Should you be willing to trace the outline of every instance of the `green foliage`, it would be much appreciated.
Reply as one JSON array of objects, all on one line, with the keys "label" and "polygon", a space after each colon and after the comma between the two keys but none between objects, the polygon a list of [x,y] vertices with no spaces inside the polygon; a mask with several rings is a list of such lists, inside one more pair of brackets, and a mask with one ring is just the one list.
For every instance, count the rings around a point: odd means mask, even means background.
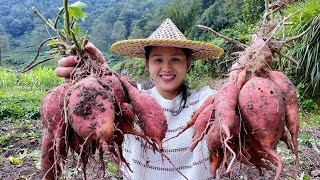
[{"label": "green foliage", "polygon": [[28,91],[46,91],[53,87],[63,83],[65,81],[61,78],[58,78],[54,73],[53,68],[49,67],[40,67],[23,74],[17,74],[9,72],[8,72],[0,67],[0,92],[6,92],[19,90]]},{"label": "green foliage", "polygon": [[43,95],[51,88],[61,84],[65,81],[64,80],[55,76],[52,68],[48,67],[40,67],[23,74],[16,74],[9,72],[0,69],[0,120],[5,119],[32,119],[39,118],[39,109],[41,100]]},{"label": "green foliage", "polygon": [[5,134],[1,136],[0,137],[0,146],[7,146],[8,144],[8,140],[9,142],[11,138],[12,138],[10,134]]},{"label": "green foliage", "polygon": [[[320,51],[320,44],[319,40],[320,34],[320,24],[319,24],[314,28],[300,40],[292,42],[289,46],[293,47],[289,49],[288,54],[292,56],[299,61],[299,66],[300,67],[296,68],[295,75],[302,83],[310,85],[305,89],[308,94],[315,96],[319,96],[320,84],[319,86],[320,78]],[[307,0],[301,2],[290,5],[285,11],[285,16],[295,13],[297,13],[288,20],[294,24],[289,27],[284,27],[281,31],[285,32],[286,36],[294,36],[299,34],[306,30],[310,25],[320,14],[320,0]],[[288,66],[290,67],[290,63]]]},{"label": "green foliage", "polygon": [[25,119],[35,119],[40,117],[40,113],[39,110],[41,99],[44,94],[43,92],[36,92],[32,91],[28,92],[21,91],[18,91],[14,92],[9,92],[0,95],[0,119],[16,119],[20,120]]},{"label": "green foliage", "polygon": [[34,70],[32,70],[26,73],[21,74],[19,80],[19,85],[26,88],[30,88],[34,90],[33,88],[37,88],[35,89],[38,90],[46,91],[53,87],[63,83],[64,81],[64,79],[56,77],[51,67],[41,67],[43,68],[38,68]]},{"label": "green foliage", "polygon": [[260,19],[262,14],[264,10],[264,1],[258,0],[244,0],[244,6],[242,10],[242,16],[243,20],[247,25],[254,24]]},{"label": "green foliage", "polygon": [[309,94],[305,94],[305,89],[307,88],[304,84],[300,82],[297,86],[296,84],[296,92],[298,99],[298,101],[300,105],[303,109],[303,110],[307,112],[311,112],[320,110],[319,105],[312,99],[307,95]]},{"label": "green foliage", "polygon": [[144,80],[149,79],[149,73],[146,68],[144,60],[140,58],[134,58],[130,59],[119,62],[112,67],[110,67],[121,74],[121,75],[133,77],[132,78],[139,82],[143,82]]},{"label": "green foliage", "polygon": [[208,60],[200,60],[196,61],[193,61],[191,66],[187,74],[186,79],[188,83],[188,86],[192,89],[199,89],[206,85],[210,83],[212,79],[212,72],[215,72],[211,69],[213,68],[212,64],[213,65],[212,61]]},{"label": "green foliage", "polygon": [[172,3],[168,4],[165,8],[166,16],[172,19],[172,20],[183,33],[187,36],[194,28],[195,23],[202,9],[201,8],[201,3],[197,0],[187,0],[183,2],[179,0],[174,0]]},{"label": "green foliage", "polygon": [[320,145],[320,140],[317,139],[312,136],[314,135],[307,134],[305,135],[301,135],[298,137],[298,141],[300,145],[306,146],[308,147],[312,147],[312,143],[314,143]]}]

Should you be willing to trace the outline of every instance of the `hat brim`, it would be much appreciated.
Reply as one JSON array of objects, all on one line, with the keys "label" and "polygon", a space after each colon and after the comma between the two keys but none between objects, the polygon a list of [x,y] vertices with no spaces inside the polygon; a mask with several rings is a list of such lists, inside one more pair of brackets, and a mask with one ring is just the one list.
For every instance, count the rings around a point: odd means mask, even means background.
[{"label": "hat brim", "polygon": [[131,57],[135,57],[144,58],[145,56],[144,47],[149,46],[157,46],[170,47],[187,48],[192,50],[192,59],[196,60],[199,59],[208,59],[217,57],[223,54],[223,49],[217,46],[208,43],[197,41],[188,40],[166,39],[133,39],[131,40],[125,40],[114,43],[111,47],[111,50],[116,53],[122,55]]}]

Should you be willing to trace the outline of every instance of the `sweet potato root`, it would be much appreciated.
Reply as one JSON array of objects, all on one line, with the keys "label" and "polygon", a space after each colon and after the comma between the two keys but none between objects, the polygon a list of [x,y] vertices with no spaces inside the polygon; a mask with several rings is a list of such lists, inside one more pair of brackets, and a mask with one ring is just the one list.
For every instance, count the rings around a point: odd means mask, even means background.
[{"label": "sweet potato root", "polygon": [[65,133],[67,124],[65,123],[64,114],[64,105],[65,95],[67,91],[71,84],[64,84],[54,88],[45,95],[42,100],[41,109],[40,107],[41,118],[44,126],[42,142],[42,150],[41,171],[45,174],[45,178],[49,179],[54,176],[60,177],[64,165],[64,161],[67,156],[67,151],[66,138]]},{"label": "sweet potato root", "polygon": [[125,102],[125,93],[121,83],[119,79],[116,75],[106,75],[108,76],[103,76],[100,78],[98,78],[99,83],[107,90],[111,92],[111,94],[114,99],[114,105],[118,112],[121,104]]},{"label": "sweet potato root", "polygon": [[215,110],[214,111],[215,105],[216,104],[209,104],[197,117],[197,118],[194,124],[194,131],[193,140],[190,149],[193,150],[196,146],[202,139],[209,129],[210,127],[210,122],[214,120]]},{"label": "sweet potato root", "polygon": [[[178,134],[174,136],[167,139],[166,141],[177,137],[185,131],[194,125],[195,125],[195,129],[193,142],[191,146],[192,151],[200,140],[201,134],[206,128],[205,128],[210,119],[211,116],[209,115],[213,114],[213,116],[214,118],[214,113],[211,112],[209,109],[205,110],[206,108],[212,104],[213,104],[216,94],[213,94],[209,96],[203,103],[195,112],[184,128],[178,132]],[[201,118],[197,118],[200,116],[201,116]],[[213,107],[210,109],[213,110]]]},{"label": "sweet potato root", "polygon": [[258,77],[254,77],[249,80],[242,88],[239,95],[239,102],[241,113],[245,120],[246,130],[258,141],[262,148],[265,151],[276,159],[278,163],[277,173],[276,171],[275,179],[278,179],[282,170],[282,165],[280,157],[274,150],[276,146],[284,132],[284,125],[285,113],[284,104],[281,91],[273,82],[267,79],[262,78]]},{"label": "sweet potato root", "polygon": [[300,119],[298,113],[298,102],[294,86],[287,76],[281,72],[277,71],[269,71],[268,76],[272,82],[273,82],[279,87],[281,91],[283,96],[286,115],[286,125],[290,133],[292,139],[294,150],[293,150],[296,157],[296,164],[297,168],[299,166],[298,151],[298,141],[297,141],[299,130],[300,123]]},{"label": "sweet potato root", "polygon": [[69,122],[72,127],[77,134],[82,138],[87,139],[91,141],[95,141],[101,144],[103,142],[108,142],[112,137],[114,129],[114,123],[115,115],[114,108],[112,100],[111,93],[104,88],[100,85],[95,77],[89,76],[76,84],[71,88],[70,95],[68,99],[68,104]]},{"label": "sweet potato root", "polygon": [[47,179],[55,179],[53,178],[55,175],[54,157],[53,140],[53,134],[48,132],[45,130],[42,135],[41,155],[41,170],[44,175],[44,178]]},{"label": "sweet potato root", "polygon": [[164,114],[163,110],[160,105],[156,102],[154,98],[145,93],[141,92],[133,86],[125,79],[121,76],[120,80],[124,87],[125,91],[132,106],[134,111],[138,118],[137,124],[141,127],[145,134],[158,144],[159,150],[162,150],[162,140],[164,139],[167,129],[167,125],[166,118]]},{"label": "sweet potato root", "polygon": [[267,164],[263,161],[262,160],[263,158],[269,160],[273,163],[275,163],[275,162],[270,155],[265,152],[261,147],[258,141],[251,137],[247,134],[244,132],[242,132],[242,141],[241,146],[238,150],[237,155],[238,160],[244,164],[250,164],[255,166],[259,171],[260,175],[263,175],[261,167],[262,168],[273,171],[273,168]]},{"label": "sweet potato root", "polygon": [[41,115],[41,118],[43,122],[44,128],[51,132],[51,133],[56,132],[56,129],[58,129],[60,123],[65,121],[64,120],[64,103],[65,95],[67,91],[70,86],[70,84],[65,84],[58,86],[49,91],[42,99],[40,111]]},{"label": "sweet potato root", "polygon": [[[237,103],[238,97],[238,90],[234,82],[230,81],[226,83],[219,91],[214,102],[215,106],[215,120],[210,128],[208,132],[207,139],[207,144],[209,151],[209,156],[210,156],[217,151],[221,149],[223,144],[234,156],[231,161],[230,166],[236,157],[235,152],[229,147],[228,142],[232,143],[236,137],[237,138],[240,131],[240,119],[236,112]],[[214,175],[215,172],[210,171]],[[228,168],[227,171],[228,172],[230,168]]]}]

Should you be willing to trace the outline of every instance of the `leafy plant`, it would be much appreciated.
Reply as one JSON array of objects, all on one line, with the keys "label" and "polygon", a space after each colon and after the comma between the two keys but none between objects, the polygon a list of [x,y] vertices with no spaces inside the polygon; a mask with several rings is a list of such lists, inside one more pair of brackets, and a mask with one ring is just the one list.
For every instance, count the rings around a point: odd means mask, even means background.
[{"label": "leafy plant", "polygon": [[312,147],[312,144],[315,140],[313,136],[311,135],[302,135],[298,137],[298,140],[300,144],[308,147]]},{"label": "leafy plant", "polygon": [[[46,26],[50,27],[56,34],[56,36],[48,38],[41,43],[38,49],[38,52],[32,62],[20,71],[25,72],[37,65],[47,61],[53,59],[53,57],[57,57],[71,55],[77,55],[82,58],[85,54],[84,47],[87,41],[88,33],[89,32],[85,32],[84,35],[81,33],[78,23],[79,20],[84,20],[86,17],[86,13],[82,10],[86,5],[85,3],[78,1],[70,5],[68,4],[68,0],[63,0],[63,7],[59,8],[59,11],[53,23],[52,19],[45,19],[41,13],[34,7],[32,9],[35,14],[44,22]],[[48,52],[51,56],[42,61],[35,64],[36,61],[39,55],[39,52],[45,43],[49,43],[48,44],[50,51]]]},{"label": "leafy plant", "polygon": [[309,96],[306,94],[305,93],[306,86],[302,83],[300,82],[296,87],[296,91],[299,103],[302,106],[303,110],[304,110],[308,112],[317,111],[319,110],[319,105],[312,99],[307,97]]},{"label": "leafy plant", "polygon": [[31,119],[35,119],[40,117],[39,106],[41,99],[41,98],[44,94],[44,92],[29,91],[30,92],[18,91],[16,92],[8,92],[2,95],[0,95],[0,119],[15,119],[19,120]]},{"label": "leafy plant", "polygon": [[[306,87],[305,91],[316,96],[320,89],[320,62],[318,61],[320,57],[320,44],[318,40],[320,35],[320,24],[311,29],[312,30],[301,39],[290,44],[291,48],[289,50],[288,54],[292,56],[299,61],[299,65],[295,72],[295,76],[304,84],[310,84],[310,86]],[[313,21],[320,17],[320,10],[319,8],[320,4],[320,0],[306,0],[290,5],[285,9],[284,13],[287,17],[290,14],[295,14],[287,20],[294,25],[288,27],[284,27],[283,31],[286,36],[294,36],[299,34],[306,30]]]}]

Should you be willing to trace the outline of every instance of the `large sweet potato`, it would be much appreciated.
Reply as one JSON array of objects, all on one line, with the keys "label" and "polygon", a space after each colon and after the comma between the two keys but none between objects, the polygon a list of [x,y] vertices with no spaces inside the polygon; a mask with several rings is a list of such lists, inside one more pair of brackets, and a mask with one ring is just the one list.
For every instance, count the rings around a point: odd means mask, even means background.
[{"label": "large sweet potato", "polygon": [[297,140],[299,131],[300,121],[299,115],[298,112],[298,102],[294,86],[293,84],[286,75],[281,72],[277,71],[269,71],[268,75],[271,81],[275,83],[280,89],[282,93],[284,101],[286,116],[286,125],[291,135],[292,140],[294,149],[293,151],[294,151],[296,158],[296,166],[300,165],[299,164],[298,153],[298,142]]},{"label": "large sweet potato", "polygon": [[63,84],[52,89],[43,97],[40,110],[42,120],[44,129],[43,132],[41,154],[42,152],[41,165],[41,169],[44,174],[46,179],[50,179],[53,175],[60,176],[64,163],[64,161],[67,156],[67,149],[65,132],[67,124],[65,122],[64,109],[64,105],[65,95],[67,91],[71,84]]},{"label": "large sweet potato", "polygon": [[112,99],[111,93],[100,85],[96,78],[91,76],[85,78],[76,84],[71,88],[70,95],[68,99],[68,110],[69,122],[76,133],[82,138],[101,143],[104,142],[108,142],[112,137],[114,129],[114,124],[115,114]]},{"label": "large sweet potato", "polygon": [[[229,147],[228,143],[233,143],[236,138],[237,138],[240,131],[240,119],[236,112],[237,103],[238,97],[238,89],[233,81],[228,81],[230,82],[225,83],[223,87],[219,91],[214,102],[215,106],[215,119],[212,124],[208,132],[207,139],[207,144],[209,151],[209,157],[213,155],[213,154],[221,149],[223,144],[234,156],[231,161],[230,166],[235,158],[235,154],[231,148]],[[210,172],[214,175],[216,173],[213,171]],[[209,162],[213,164],[213,161]]]},{"label": "large sweet potato", "polygon": [[209,104],[197,117],[197,118],[194,124],[194,130],[193,141],[190,148],[191,148],[192,151],[198,143],[204,136],[208,131],[210,127],[210,122],[214,120],[215,110],[214,111],[215,105],[216,104]]},{"label": "large sweet potato", "polygon": [[278,179],[282,170],[282,165],[280,157],[274,150],[276,146],[284,132],[284,125],[285,113],[284,104],[281,91],[273,82],[267,79],[258,77],[254,77],[249,80],[242,88],[239,95],[239,103],[241,111],[242,116],[244,117],[245,127],[249,134],[252,134],[253,138],[257,140],[263,149],[277,160],[278,164],[277,173],[276,171],[275,179]]},{"label": "large sweet potato", "polygon": [[167,129],[167,125],[166,118],[163,111],[162,107],[158,104],[154,98],[143,92],[139,92],[139,90],[130,84],[125,78],[121,77],[120,80],[123,85],[129,100],[129,102],[132,106],[134,111],[138,118],[137,124],[141,127],[145,134],[158,144],[159,150],[162,150],[162,140],[164,139]]},{"label": "large sweet potato", "polygon": [[238,159],[241,163],[254,165],[259,171],[260,175],[262,175],[262,167],[268,170],[274,171],[272,170],[274,169],[263,161],[262,160],[263,158],[269,160],[273,163],[274,163],[274,161],[270,155],[265,152],[261,147],[258,141],[251,137],[243,131],[242,134],[241,145],[238,149],[237,156]]},{"label": "large sweet potato", "polygon": [[125,93],[121,83],[118,77],[119,76],[113,75],[108,75],[106,76],[102,76],[102,77],[98,79],[99,83],[107,90],[111,92],[111,95],[114,99],[114,105],[118,112],[120,109],[120,105],[125,102]]},{"label": "large sweet potato", "polygon": [[47,179],[55,179],[53,178],[56,172],[55,171],[54,157],[53,140],[53,135],[45,130],[42,134],[42,138],[41,153],[41,170],[44,175],[44,178]]}]

